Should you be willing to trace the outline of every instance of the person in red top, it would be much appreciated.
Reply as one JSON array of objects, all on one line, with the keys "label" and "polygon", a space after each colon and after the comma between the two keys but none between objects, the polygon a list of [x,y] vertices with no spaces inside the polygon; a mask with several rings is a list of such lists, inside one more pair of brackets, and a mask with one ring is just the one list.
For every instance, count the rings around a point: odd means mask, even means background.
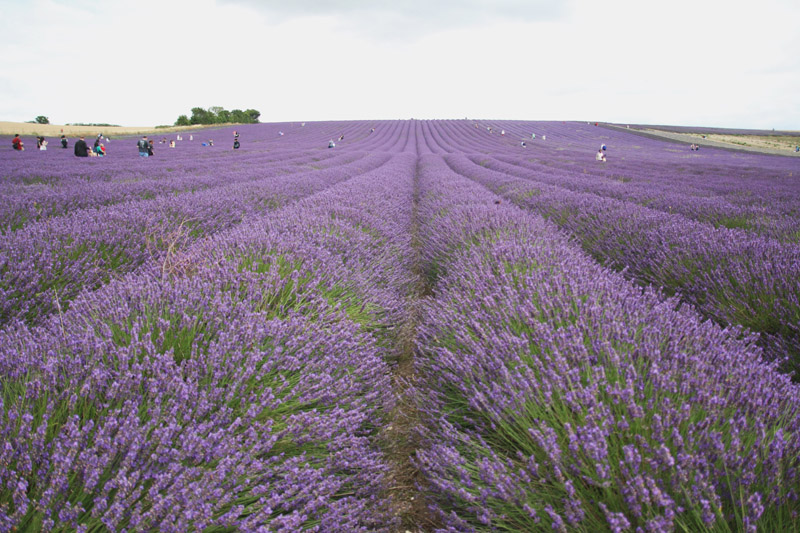
[{"label": "person in red top", "polygon": [[23,143],[20,137],[19,138],[19,134],[15,134],[14,138],[12,140],[12,145],[13,149],[19,151],[23,151],[24,149]]}]

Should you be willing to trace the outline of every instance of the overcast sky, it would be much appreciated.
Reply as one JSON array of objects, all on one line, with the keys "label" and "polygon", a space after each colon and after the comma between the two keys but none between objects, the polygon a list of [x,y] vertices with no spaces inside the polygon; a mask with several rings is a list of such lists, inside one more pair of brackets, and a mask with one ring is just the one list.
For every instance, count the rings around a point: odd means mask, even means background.
[{"label": "overcast sky", "polygon": [[613,122],[788,129],[800,130],[800,0],[673,0],[667,3],[638,0],[216,0],[117,1],[113,0],[0,0],[0,120],[25,121],[44,114],[54,123],[90,122],[137,126],[170,124],[193,107],[256,108],[263,122],[355,119],[458,118],[609,121]]}]

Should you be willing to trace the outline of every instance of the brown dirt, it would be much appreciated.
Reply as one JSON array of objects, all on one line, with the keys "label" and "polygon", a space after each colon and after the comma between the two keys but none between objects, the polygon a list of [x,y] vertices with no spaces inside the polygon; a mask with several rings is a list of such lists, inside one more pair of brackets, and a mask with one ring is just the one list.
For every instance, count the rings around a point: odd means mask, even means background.
[{"label": "brown dirt", "polygon": [[399,533],[424,533],[434,530],[438,525],[432,517],[418,486],[424,486],[425,480],[410,460],[419,446],[419,437],[416,431],[421,422],[414,391],[417,379],[414,363],[416,330],[419,322],[422,299],[431,292],[425,280],[419,255],[417,212],[417,195],[415,190],[412,232],[414,236],[412,246],[417,259],[414,263],[415,282],[408,295],[410,310],[408,319],[403,325],[397,337],[398,353],[393,375],[393,390],[397,391],[397,404],[380,436],[381,443],[392,466],[387,489],[395,514],[400,520]]}]

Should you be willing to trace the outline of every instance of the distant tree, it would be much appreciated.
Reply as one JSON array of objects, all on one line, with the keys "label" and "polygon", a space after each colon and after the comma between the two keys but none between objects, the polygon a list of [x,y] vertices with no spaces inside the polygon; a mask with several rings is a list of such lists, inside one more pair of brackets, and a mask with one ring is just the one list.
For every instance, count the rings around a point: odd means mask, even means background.
[{"label": "distant tree", "polygon": [[190,124],[213,124],[215,117],[205,109],[199,107],[191,108],[192,115],[190,119]]},{"label": "distant tree", "polygon": [[50,124],[49,119],[48,117],[40,115],[35,118],[35,122],[39,124]]},{"label": "distant tree", "polygon": [[249,119],[248,123],[258,123],[258,120],[260,116],[260,112],[254,109],[249,109],[244,112],[249,116],[250,120]]},{"label": "distant tree", "polygon": [[221,122],[219,119],[219,114],[225,109],[219,106],[212,106],[207,109],[210,116],[210,119],[214,121],[211,123],[217,123]]},{"label": "distant tree", "polygon": [[221,109],[216,113],[217,123],[227,123],[232,122],[231,117],[231,112],[224,109]]},{"label": "distant tree", "polygon": [[231,121],[235,123],[246,123],[249,118],[245,112],[239,109],[235,109],[231,111]]},{"label": "distant tree", "polygon": [[260,111],[253,109],[248,109],[244,111],[237,109],[230,111],[218,106],[213,106],[206,109],[199,107],[195,107],[191,109],[191,117],[186,118],[186,115],[181,115],[176,122],[176,125],[185,125],[186,121],[190,125],[209,125],[219,123],[257,123],[260,116]]}]

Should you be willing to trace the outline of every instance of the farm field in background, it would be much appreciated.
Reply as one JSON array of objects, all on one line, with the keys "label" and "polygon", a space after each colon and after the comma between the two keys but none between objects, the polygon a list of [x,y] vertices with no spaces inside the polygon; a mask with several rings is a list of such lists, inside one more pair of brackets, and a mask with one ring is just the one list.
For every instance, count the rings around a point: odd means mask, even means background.
[{"label": "farm field in background", "polygon": [[[579,122],[412,120],[252,124],[180,133],[155,133],[155,156],[139,158],[135,137],[111,138],[104,158],[78,158],[51,138],[47,151],[38,151],[31,136],[23,153],[0,147],[0,532],[5,531],[544,531],[800,531],[800,390],[791,373],[800,370],[800,158],[684,146]],[[240,132],[241,149],[233,150],[233,130]],[[605,144],[606,163],[594,158]]]}]

